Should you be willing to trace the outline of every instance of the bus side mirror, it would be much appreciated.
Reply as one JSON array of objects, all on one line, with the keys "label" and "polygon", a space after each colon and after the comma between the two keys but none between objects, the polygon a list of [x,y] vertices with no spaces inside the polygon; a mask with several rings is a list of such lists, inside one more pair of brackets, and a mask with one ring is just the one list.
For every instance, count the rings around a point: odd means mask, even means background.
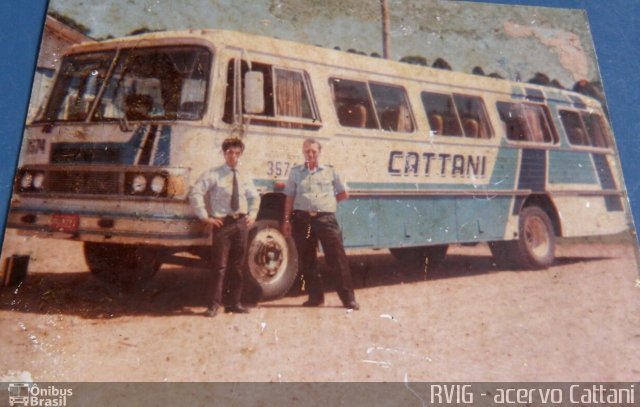
[{"label": "bus side mirror", "polygon": [[263,113],[265,109],[264,92],[264,76],[262,72],[254,71],[250,71],[245,74],[244,81],[244,94],[243,92],[244,108],[245,112],[252,114],[256,114]]}]

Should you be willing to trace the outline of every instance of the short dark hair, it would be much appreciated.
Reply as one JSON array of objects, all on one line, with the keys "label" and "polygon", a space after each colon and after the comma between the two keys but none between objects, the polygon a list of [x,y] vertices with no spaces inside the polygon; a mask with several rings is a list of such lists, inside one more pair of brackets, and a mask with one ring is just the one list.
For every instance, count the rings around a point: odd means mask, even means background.
[{"label": "short dark hair", "polygon": [[312,144],[316,144],[318,146],[318,150],[321,151],[322,147],[321,143],[316,139],[311,137],[307,138],[306,138],[303,143],[303,146]]},{"label": "short dark hair", "polygon": [[235,137],[231,137],[226,139],[225,139],[222,144],[222,151],[225,152],[230,148],[240,148],[242,152],[243,151],[244,151],[245,146],[243,142],[240,138]]}]

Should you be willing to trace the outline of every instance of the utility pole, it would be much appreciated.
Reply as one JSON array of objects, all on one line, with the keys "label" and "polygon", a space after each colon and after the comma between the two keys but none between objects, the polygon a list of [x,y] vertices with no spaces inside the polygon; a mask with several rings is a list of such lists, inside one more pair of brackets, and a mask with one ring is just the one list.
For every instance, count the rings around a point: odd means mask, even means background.
[{"label": "utility pole", "polygon": [[380,0],[381,5],[383,28],[382,26],[383,44],[383,55],[385,59],[389,59],[391,51],[390,50],[390,37],[389,33],[390,27],[390,20],[387,0]]}]

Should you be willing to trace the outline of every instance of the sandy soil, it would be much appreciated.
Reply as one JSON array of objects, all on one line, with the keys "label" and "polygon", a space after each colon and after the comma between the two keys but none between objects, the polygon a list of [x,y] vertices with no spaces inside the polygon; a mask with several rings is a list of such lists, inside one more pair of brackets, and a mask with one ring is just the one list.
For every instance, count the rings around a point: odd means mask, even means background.
[{"label": "sandy soil", "polygon": [[[1,342],[0,381],[31,379],[35,381],[404,381],[600,381],[637,381],[640,377],[640,293],[634,247],[628,244],[566,244],[559,247],[557,265],[542,272],[502,270],[493,265],[487,246],[453,247],[441,269],[424,274],[420,267],[397,263],[386,251],[368,251],[350,255],[361,311],[344,311],[334,291],[328,293],[328,305],[314,310],[300,307],[304,296],[291,296],[256,306],[249,315],[222,314],[212,320],[202,316],[206,297],[203,287],[205,271],[166,266],[146,287],[126,292],[96,281],[88,274],[78,243],[39,240],[31,249],[32,258],[29,278],[19,287],[0,290]],[[7,248],[23,245],[23,238],[9,234]]]}]

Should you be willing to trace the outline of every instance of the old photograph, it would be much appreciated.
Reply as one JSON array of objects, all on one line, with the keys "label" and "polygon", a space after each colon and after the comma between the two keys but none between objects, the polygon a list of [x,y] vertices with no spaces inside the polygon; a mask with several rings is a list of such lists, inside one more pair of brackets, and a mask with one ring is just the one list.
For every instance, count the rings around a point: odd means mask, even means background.
[{"label": "old photograph", "polygon": [[5,351],[0,357],[0,377],[5,381],[266,382],[539,381],[634,381],[640,376],[638,293],[638,246],[586,13],[581,10],[442,1],[185,0],[178,3],[144,0],[50,0],[2,246],[0,308]]}]

